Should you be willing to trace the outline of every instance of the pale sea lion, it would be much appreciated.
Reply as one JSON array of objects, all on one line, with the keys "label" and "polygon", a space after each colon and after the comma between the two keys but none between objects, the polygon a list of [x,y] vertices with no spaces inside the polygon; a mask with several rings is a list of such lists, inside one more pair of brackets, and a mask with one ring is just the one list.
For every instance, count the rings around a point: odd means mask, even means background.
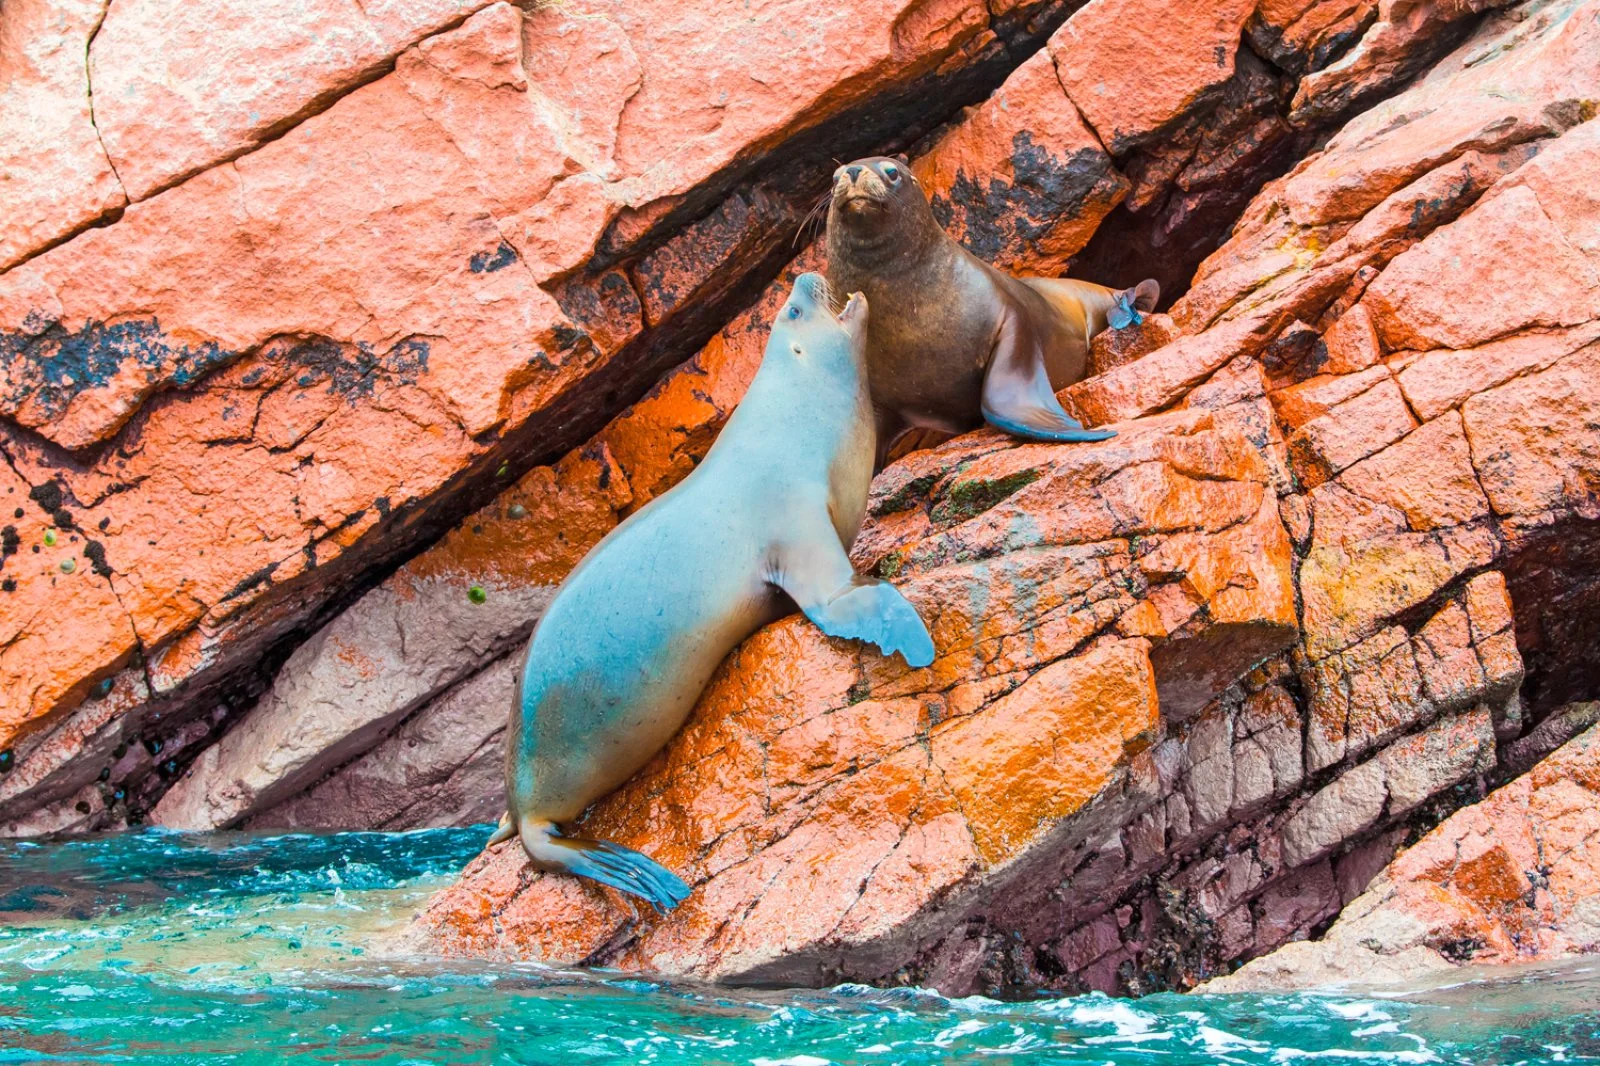
[{"label": "pale sea lion", "polygon": [[536,867],[584,876],[645,899],[659,910],[675,907],[690,891],[678,877],[645,856],[614,844],[562,836],[559,828],[632,775],[679,730],[716,667],[739,642],[797,605],[826,635],[865,640],[919,668],[933,661],[934,646],[918,613],[893,586],[855,573],[847,555],[865,514],[876,442],[864,361],[868,302],[856,294],[836,317],[824,279],[810,273],[800,276],[774,324],[758,374],[701,465],[684,480],[622,523],[596,546],[563,583],[530,638],[506,740],[508,814],[491,845],[517,834]]},{"label": "pale sea lion", "polygon": [[877,421],[880,463],[898,435],[913,427],[960,434],[986,422],[1017,437],[1056,442],[1101,440],[1114,435],[1112,430],[1088,430],[1063,410],[1054,392],[1085,377],[1090,339],[1109,325],[1118,328],[1138,322],[1140,313],[1155,309],[1160,287],[1151,279],[1125,291],[1071,279],[1011,276],[978,259],[940,229],[925,194],[904,159],[873,157],[837,168],[827,224],[827,275],[834,292],[864,292],[872,309],[868,345],[869,374]]}]

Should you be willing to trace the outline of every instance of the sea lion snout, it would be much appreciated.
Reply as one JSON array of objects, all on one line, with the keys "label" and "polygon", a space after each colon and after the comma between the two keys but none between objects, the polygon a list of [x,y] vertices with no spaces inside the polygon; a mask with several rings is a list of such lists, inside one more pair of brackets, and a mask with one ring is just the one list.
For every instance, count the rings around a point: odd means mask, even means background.
[{"label": "sea lion snout", "polygon": [[834,202],[848,214],[860,215],[884,212],[890,197],[890,188],[873,167],[856,164],[852,164],[835,172]]},{"label": "sea lion snout", "polygon": [[864,333],[867,316],[867,300],[862,292],[852,292],[846,296],[835,291],[824,275],[814,272],[807,272],[796,279],[791,299],[798,303],[816,308],[828,318],[845,327],[851,334]]},{"label": "sea lion snout", "polygon": [[823,275],[815,272],[807,272],[797,277],[794,288],[794,294],[812,305],[821,309],[831,317],[834,312],[834,301],[831,287]]}]

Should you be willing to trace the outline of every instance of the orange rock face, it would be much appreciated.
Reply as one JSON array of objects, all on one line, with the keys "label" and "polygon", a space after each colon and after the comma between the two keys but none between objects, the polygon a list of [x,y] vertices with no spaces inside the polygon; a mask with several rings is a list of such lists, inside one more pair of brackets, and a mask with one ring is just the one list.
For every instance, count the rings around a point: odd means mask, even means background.
[{"label": "orange rock face", "polygon": [[[583,830],[641,848],[685,875],[697,889],[690,903],[667,919],[638,921],[622,900],[558,877],[535,878],[507,901],[499,894],[525,860],[517,848],[502,848],[468,869],[461,886],[436,899],[421,922],[447,951],[577,961],[601,950],[617,965],[706,976],[807,982],[845,975],[878,979],[912,961],[952,930],[964,911],[1016,903],[1026,856],[1046,841],[1080,840],[1103,816],[1092,803],[1158,773],[1143,752],[1158,736],[1162,706],[1198,708],[1293,636],[1290,552],[1261,460],[1236,430],[1220,428],[1209,411],[1159,419],[1095,448],[1011,446],[994,434],[963,439],[899,463],[874,489],[873,515],[856,546],[857,565],[894,578],[928,620],[940,658],[920,672],[820,634],[796,616],[742,645],[714,681],[693,723],[636,779],[589,814]],[[921,929],[927,908],[959,887],[936,925]],[[500,913],[494,926],[464,918],[487,905]],[[1190,642],[1205,645],[1204,663],[1180,652]]]},{"label": "orange rock face", "polygon": [[92,114],[85,55],[90,41],[107,13],[107,0],[82,0],[66,3],[55,0],[29,0],[8,5],[4,25],[0,27],[0,70],[5,77],[6,107],[0,119],[0,201],[6,205],[6,220],[0,227],[0,271],[126,204],[127,198],[97,133]]},{"label": "orange rock face", "polygon": [[[880,476],[856,560],[903,585],[928,617],[941,653],[938,683],[888,675],[789,619],[733,656],[692,725],[638,780],[591,811],[582,829],[639,847],[689,876],[697,891],[679,914],[636,918],[604,890],[524,873],[514,845],[482,858],[420,918],[413,936],[446,952],[573,960],[747,981],[920,981],[953,991],[1042,986],[1133,991],[1182,986],[1307,935],[1357,897],[1392,854],[1492,774],[1502,742],[1548,733],[1537,723],[1559,694],[1561,627],[1536,590],[1558,586],[1563,610],[1594,617],[1576,560],[1589,557],[1593,428],[1583,428],[1595,289],[1574,161],[1586,158],[1593,127],[1562,116],[1593,79],[1577,66],[1589,20],[1488,21],[1458,55],[1501,55],[1500,71],[1447,59],[1439,75],[1362,115],[1261,195],[1174,310],[1174,325],[1154,348],[1105,340],[1096,376],[1063,392],[1061,401],[1090,424],[1116,424],[1119,438],[1093,447],[1009,446],[982,433],[908,456]],[[1247,32],[1313,43],[1360,37],[1370,13],[1336,16],[1305,5],[1260,13]],[[1518,225],[1542,225],[1547,256],[1523,303],[1496,306],[1472,280],[1505,270],[1529,272],[1498,241]],[[1128,706],[1090,666],[1139,649],[1119,684],[1149,672],[1158,718],[1072,711],[1081,688],[1106,708]],[[1090,575],[1061,588],[1085,546],[1132,582],[1100,593]],[[1194,464],[1199,441],[1212,462],[1241,445],[1253,462],[1220,479]],[[1487,862],[1472,890],[1514,897],[1518,878]],[[1035,254],[1019,230],[990,257],[1023,265]],[[1055,768],[1063,746],[1100,768],[1064,779]],[[970,161],[974,134],[960,127],[936,143]],[[1165,118],[1105,119],[1101,122],[1154,137]],[[1008,576],[1041,564],[1055,575],[1041,592]],[[1105,136],[1056,56],[1059,76],[1080,113]],[[957,759],[954,722],[985,741]],[[1361,39],[1376,55],[1399,39],[1392,27]],[[1570,564],[1548,554],[1555,536],[1575,538]],[[1184,452],[1146,459],[1151,432]],[[1523,656],[1531,632],[1543,640],[1534,679]],[[1511,78],[1527,95],[1503,99],[1488,87]],[[936,184],[947,171],[925,157],[918,172]],[[985,239],[956,214],[950,225],[970,241]],[[1055,39],[1092,28],[1074,17]],[[1026,800],[1043,781],[1053,802]],[[1114,98],[1132,116],[1147,101]]]},{"label": "orange rock face", "polygon": [[[191,6],[134,0],[105,18],[104,4],[19,7],[0,40],[0,77],[19,94],[0,135],[8,210],[0,212],[0,431],[12,473],[83,529],[103,564],[54,596],[47,615],[10,600],[0,664],[0,747],[29,743],[138,653],[161,715],[187,716],[320,612],[345,583],[384,571],[490,495],[499,469],[558,458],[711,334],[779,267],[837,145],[875,146],[904,120],[875,101],[996,79],[1005,43],[981,3],[911,4],[829,16],[773,2],[746,19],[666,5],[344,4],[269,5],[203,18]],[[70,653],[41,657],[28,649],[69,633]],[[57,241],[131,200],[115,223]],[[90,74],[111,94],[91,117]],[[779,32],[802,13],[806,33]],[[816,130],[842,129],[823,150]],[[127,197],[112,167],[126,166]]]}]

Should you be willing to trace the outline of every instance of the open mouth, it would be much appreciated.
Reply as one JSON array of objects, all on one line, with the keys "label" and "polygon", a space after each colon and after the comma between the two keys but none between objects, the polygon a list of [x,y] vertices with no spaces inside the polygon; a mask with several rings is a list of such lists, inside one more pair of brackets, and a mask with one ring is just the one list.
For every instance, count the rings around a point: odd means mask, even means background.
[{"label": "open mouth", "polygon": [[836,292],[823,275],[815,273],[809,273],[802,276],[798,283],[809,298],[828,313],[830,317],[842,324],[847,324],[858,318],[865,305],[865,298],[857,294],[841,294]]}]

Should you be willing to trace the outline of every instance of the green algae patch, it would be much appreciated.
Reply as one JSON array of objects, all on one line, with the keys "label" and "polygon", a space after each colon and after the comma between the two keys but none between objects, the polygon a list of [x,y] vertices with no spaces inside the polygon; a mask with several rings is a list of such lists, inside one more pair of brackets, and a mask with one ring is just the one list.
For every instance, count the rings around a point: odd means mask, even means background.
[{"label": "green algae patch", "polygon": [[1028,485],[1040,479],[1042,475],[1038,469],[1029,468],[995,479],[974,479],[957,481],[931,511],[931,516],[935,522],[942,524],[966,521],[990,509]]}]

